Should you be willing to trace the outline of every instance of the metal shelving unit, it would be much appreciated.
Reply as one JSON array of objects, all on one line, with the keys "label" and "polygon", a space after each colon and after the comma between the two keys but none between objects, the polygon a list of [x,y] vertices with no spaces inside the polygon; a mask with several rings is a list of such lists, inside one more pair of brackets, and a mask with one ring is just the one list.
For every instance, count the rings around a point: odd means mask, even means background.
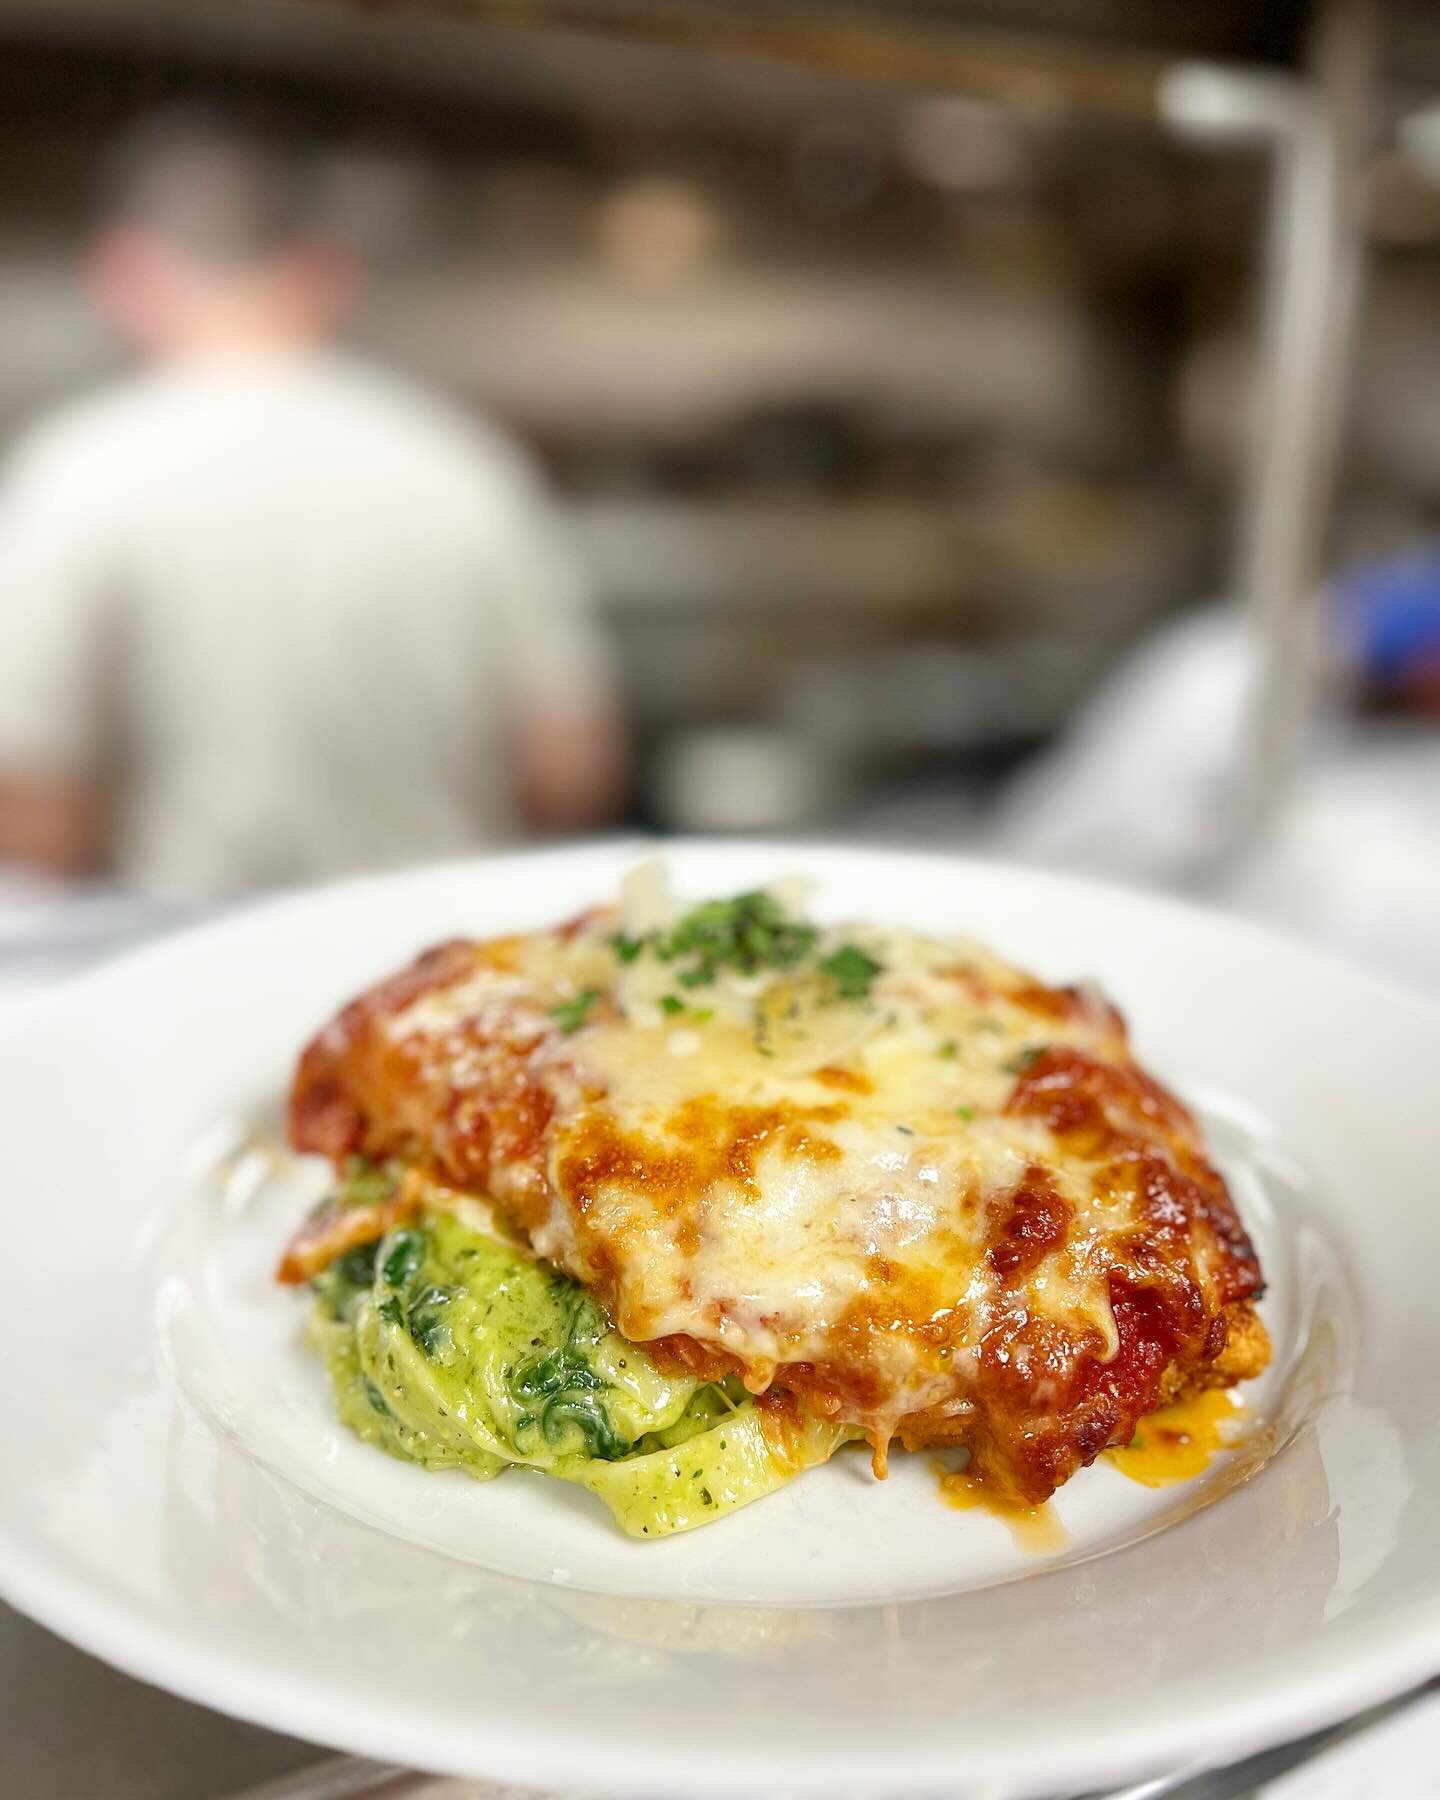
[{"label": "metal shelving unit", "polygon": [[383,13],[438,14],[490,28],[582,32],[706,53],[768,58],[869,81],[916,84],[1020,107],[1061,103],[1069,113],[1148,121],[1206,147],[1260,147],[1269,159],[1269,199],[1264,261],[1260,370],[1250,452],[1236,528],[1233,591],[1247,607],[1255,653],[1251,700],[1234,756],[1229,831],[1193,872],[1201,884],[1245,850],[1281,802],[1307,709],[1313,615],[1323,576],[1363,255],[1362,178],[1376,123],[1381,0],[1314,0],[1314,4],[1102,7],[1059,0],[1002,8],[965,4],[767,4],[741,0],[387,0]]}]

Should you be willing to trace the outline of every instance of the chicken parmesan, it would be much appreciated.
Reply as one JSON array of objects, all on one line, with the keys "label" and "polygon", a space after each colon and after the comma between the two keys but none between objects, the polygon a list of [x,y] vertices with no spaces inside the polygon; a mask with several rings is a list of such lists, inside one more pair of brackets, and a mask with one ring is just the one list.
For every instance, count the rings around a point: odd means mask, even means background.
[{"label": "chicken parmesan", "polygon": [[620,900],[550,930],[442,945],[353,1001],[304,1050],[289,1099],[291,1144],[332,1159],[340,1184],[285,1250],[278,1278],[317,1288],[316,1330],[346,1423],[391,1453],[484,1476],[525,1464],[592,1488],[635,1535],[661,1535],[718,1517],[863,1436],[880,1477],[894,1449],[961,1448],[972,1474],[1010,1504],[1038,1504],[1161,1405],[1258,1375],[1269,1359],[1257,1256],[1189,1111],[1134,1060],[1121,1015],[1092,987],[1050,987],[973,942],[874,925],[817,926],[780,890],[679,907],[653,879],[639,878]]}]

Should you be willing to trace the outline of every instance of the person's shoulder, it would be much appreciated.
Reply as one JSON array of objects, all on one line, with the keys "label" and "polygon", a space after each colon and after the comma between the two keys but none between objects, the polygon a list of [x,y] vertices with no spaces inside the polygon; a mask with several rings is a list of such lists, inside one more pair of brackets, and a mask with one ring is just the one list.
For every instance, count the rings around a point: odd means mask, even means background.
[{"label": "person's shoulder", "polygon": [[385,429],[391,457],[404,453],[448,473],[456,482],[518,492],[532,490],[537,478],[528,452],[497,423],[398,371],[345,353],[329,355],[317,370],[318,378]]},{"label": "person's shoulder", "polygon": [[112,478],[118,461],[128,461],[156,406],[155,378],[143,374],[116,378],[96,389],[60,403],[24,428],[12,443],[6,456],[7,474],[12,483],[83,486],[94,478]]}]

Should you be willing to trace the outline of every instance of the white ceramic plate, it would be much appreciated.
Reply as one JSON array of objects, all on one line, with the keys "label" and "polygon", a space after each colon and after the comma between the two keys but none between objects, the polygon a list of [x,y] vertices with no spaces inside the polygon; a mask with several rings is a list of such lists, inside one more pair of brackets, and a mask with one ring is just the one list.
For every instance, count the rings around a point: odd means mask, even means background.
[{"label": "white ceramic plate", "polygon": [[5,1479],[0,1484],[0,1587],[13,1602],[94,1652],[188,1697],[302,1736],[423,1768],[594,1792],[1017,1795],[1076,1790],[1196,1762],[1225,1760],[1364,1706],[1440,1668],[1440,1013],[1302,948],[1226,920],[1118,890],[961,860],[832,849],[721,844],[666,848],[681,893],[726,893],[801,869],[819,878],[819,911],[977,934],[1053,980],[1095,975],[1129,1014],[1141,1056],[1198,1106],[1266,1262],[1275,1366],[1251,1391],[1248,1442],[1187,1487],[1147,1491],[1105,1465],[1076,1477],[1056,1503],[1070,1544],[1052,1557],[1027,1552],[994,1517],[942,1507],[924,1457],[903,1458],[882,1487],[851,1452],[728,1521],[657,1545],[628,1542],[584,1494],[516,1473],[487,1486],[390,1463],[333,1424],[319,1370],[300,1345],[302,1304],[269,1284],[277,1246],[314,1191],[315,1171],[260,1149],[300,1043],[339,1001],[436,938],[547,923],[609,892],[637,850],[613,846],[498,859],[353,885],[275,903],[143,952],[37,1005],[0,1041],[0,1144],[4,1174]]}]

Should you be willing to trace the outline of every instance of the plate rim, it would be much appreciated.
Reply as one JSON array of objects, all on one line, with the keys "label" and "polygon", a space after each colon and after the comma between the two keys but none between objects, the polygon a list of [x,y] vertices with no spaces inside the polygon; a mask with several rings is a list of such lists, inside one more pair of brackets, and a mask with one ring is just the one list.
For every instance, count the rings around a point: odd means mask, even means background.
[{"label": "plate rim", "polygon": [[[1222,1766],[1342,1721],[1428,1682],[1440,1664],[1439,1612],[1388,1643],[1378,1625],[1369,1629],[1367,1650],[1327,1669],[1295,1670],[1225,1706],[1223,1745],[1216,1741],[1216,1698],[1180,1703],[1077,1738],[1031,1739],[1018,1768],[1006,1747],[965,1745],[964,1787],[956,1787],[955,1743],[918,1741],[907,1746],[903,1771],[883,1743],[845,1745],[846,1779],[856,1794],[898,1796],[981,1791],[997,1800],[1030,1800]],[[473,1757],[474,1728],[438,1725],[406,1703],[366,1709],[327,1688],[300,1692],[243,1655],[203,1643],[169,1645],[169,1634],[141,1608],[89,1593],[77,1578],[24,1575],[0,1534],[0,1591],[18,1612],[121,1671],[207,1709],[315,1744],[430,1774],[534,1786],[537,1760],[529,1737],[507,1738],[503,1721],[486,1720],[484,1759]],[[673,1800],[675,1776],[637,1762],[630,1747],[561,1729],[552,1729],[544,1746],[544,1790],[626,1800]],[[729,1800],[753,1781],[793,1796],[834,1796],[836,1772],[805,1738],[792,1753],[770,1744],[756,1751],[731,1743],[724,1758],[686,1763],[685,1786],[695,1794]],[[420,1762],[412,1754],[413,1738],[422,1733],[444,1753]]]}]

